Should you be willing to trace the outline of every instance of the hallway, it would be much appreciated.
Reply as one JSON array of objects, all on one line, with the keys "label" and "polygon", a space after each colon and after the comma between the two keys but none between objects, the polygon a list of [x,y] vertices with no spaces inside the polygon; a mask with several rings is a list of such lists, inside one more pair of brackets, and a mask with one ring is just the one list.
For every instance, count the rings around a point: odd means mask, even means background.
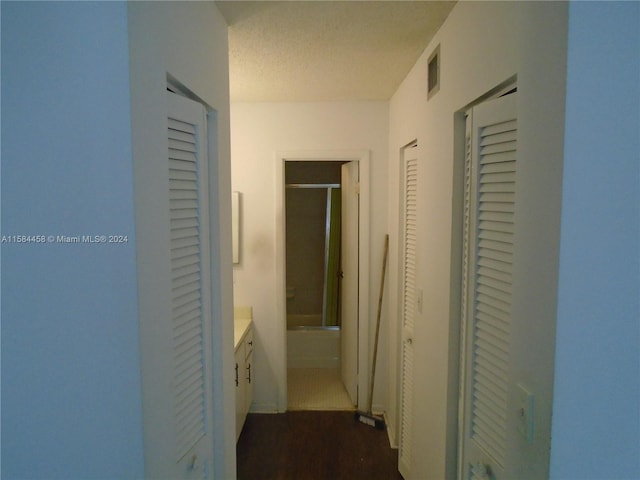
[{"label": "hallway", "polygon": [[352,411],[333,412],[325,411],[299,411],[280,414],[249,414],[237,445],[237,479],[242,480],[341,480],[384,480],[403,479],[397,470],[397,450],[390,448],[386,431],[373,428],[356,421]]}]

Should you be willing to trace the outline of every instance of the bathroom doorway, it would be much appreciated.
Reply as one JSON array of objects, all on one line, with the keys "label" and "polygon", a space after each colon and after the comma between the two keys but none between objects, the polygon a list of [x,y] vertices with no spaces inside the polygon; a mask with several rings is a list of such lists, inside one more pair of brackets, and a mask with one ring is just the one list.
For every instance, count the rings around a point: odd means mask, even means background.
[{"label": "bathroom doorway", "polygon": [[[293,151],[276,153],[276,259],[276,316],[281,334],[279,361],[274,366],[278,381],[278,411],[283,412],[289,410],[289,338],[293,335],[305,335],[309,341],[304,351],[307,360],[315,355],[313,351],[324,341],[333,344],[335,361],[332,367],[339,363],[338,376],[341,390],[347,389],[350,408],[364,408],[364,397],[357,392],[368,392],[369,282],[364,280],[369,278],[369,152],[365,150],[345,150],[341,151]],[[340,228],[341,245],[339,255],[341,277],[337,286],[339,311],[335,325],[331,325],[331,314],[318,317],[318,312],[288,310],[295,315],[316,314],[316,325],[297,325],[304,328],[287,328],[287,305],[297,301],[302,294],[299,285],[295,284],[291,271],[287,279],[286,250],[288,241],[287,236],[286,199],[288,190],[315,190],[310,187],[286,188],[286,183],[293,184],[315,183],[325,184],[324,188],[324,211],[325,227],[327,215],[326,206],[329,201],[327,197],[328,185],[340,184],[341,223]],[[340,182],[334,178],[318,178],[315,173],[311,178],[285,179],[287,165],[296,163],[316,164],[333,164],[340,167]],[[336,372],[335,368],[322,368],[323,371],[304,374],[304,378],[319,378],[321,373]],[[315,279],[324,293],[324,274]],[[326,303],[323,294],[321,298],[324,305],[331,305],[331,298],[327,296]],[[323,336],[319,343],[311,338],[319,334]],[[297,317],[297,321],[309,322],[311,318]],[[326,238],[326,229],[320,229],[322,237]],[[333,197],[332,205],[337,205],[337,200]],[[290,318],[289,325],[293,326],[294,319]],[[316,260],[324,265],[324,255],[321,260]]]},{"label": "bathroom doorway", "polygon": [[341,286],[342,268],[341,264],[342,166],[344,162],[290,161],[285,163],[286,287],[287,359],[288,410],[337,410],[354,409],[354,404],[341,380]]}]

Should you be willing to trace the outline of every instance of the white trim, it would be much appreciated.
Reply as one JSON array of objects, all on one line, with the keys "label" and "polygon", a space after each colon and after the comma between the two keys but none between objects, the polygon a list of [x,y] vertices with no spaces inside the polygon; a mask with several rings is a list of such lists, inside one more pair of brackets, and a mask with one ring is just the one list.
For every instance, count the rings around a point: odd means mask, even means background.
[{"label": "white trim", "polygon": [[[249,412],[251,413],[272,414],[283,413],[278,411],[278,404],[271,402],[261,402],[259,403],[253,402],[251,406]],[[235,441],[234,444],[235,446]]]},{"label": "white trim", "polygon": [[388,437],[389,444],[392,449],[398,449],[398,445],[395,433],[392,428],[389,428],[390,424],[390,420],[387,411],[382,408],[382,406],[378,406],[385,421],[386,429]]},{"label": "white trim", "polygon": [[286,304],[285,267],[285,227],[284,214],[285,182],[284,169],[286,161],[359,161],[360,190],[359,241],[359,321],[358,390],[363,393],[358,395],[358,409],[364,409],[366,404],[365,392],[369,390],[369,284],[370,250],[369,243],[370,221],[370,152],[366,150],[312,150],[308,151],[283,151],[275,153],[275,210],[276,214],[275,243],[275,259],[276,315],[275,324],[278,331],[278,344],[274,346],[280,354],[274,367],[278,381],[278,412],[287,411]]}]

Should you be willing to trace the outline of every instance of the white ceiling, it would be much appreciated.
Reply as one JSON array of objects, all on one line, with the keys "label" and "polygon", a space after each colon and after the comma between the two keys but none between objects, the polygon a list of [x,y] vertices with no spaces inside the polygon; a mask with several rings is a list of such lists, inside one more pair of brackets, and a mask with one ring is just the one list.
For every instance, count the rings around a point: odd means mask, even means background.
[{"label": "white ceiling", "polygon": [[230,74],[231,101],[236,102],[373,100],[386,100],[390,98],[450,12],[455,1],[253,1],[216,1],[229,26]]}]

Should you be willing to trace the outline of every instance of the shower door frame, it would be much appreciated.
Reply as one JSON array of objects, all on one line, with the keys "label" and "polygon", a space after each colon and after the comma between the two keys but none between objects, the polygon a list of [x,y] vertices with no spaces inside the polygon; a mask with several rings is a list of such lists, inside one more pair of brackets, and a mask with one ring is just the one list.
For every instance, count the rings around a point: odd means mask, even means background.
[{"label": "shower door frame", "polygon": [[321,189],[326,191],[326,200],[324,257],[323,268],[324,266],[323,279],[322,304],[321,327],[302,326],[294,327],[298,329],[313,328],[335,329],[339,328],[339,325],[327,326],[327,294],[329,270],[330,239],[331,227],[332,195],[332,190],[341,188],[341,184],[331,183],[293,183],[289,184],[285,184],[285,189]]},{"label": "shower door frame", "polygon": [[[279,412],[286,412],[288,403],[287,392],[286,294],[286,254],[285,247],[286,229],[284,216],[285,208],[285,165],[287,161],[320,161],[357,162],[359,169],[359,195],[358,278],[358,350],[357,361],[358,365],[357,382],[358,392],[365,392],[369,390],[369,290],[369,254],[370,170],[370,152],[366,150],[323,150],[319,151],[288,151],[276,152],[275,158],[276,238],[275,252],[276,274],[276,324],[279,332],[277,348],[280,353],[275,369],[278,386],[277,408]],[[365,409],[365,395],[358,395],[358,409]]]}]

